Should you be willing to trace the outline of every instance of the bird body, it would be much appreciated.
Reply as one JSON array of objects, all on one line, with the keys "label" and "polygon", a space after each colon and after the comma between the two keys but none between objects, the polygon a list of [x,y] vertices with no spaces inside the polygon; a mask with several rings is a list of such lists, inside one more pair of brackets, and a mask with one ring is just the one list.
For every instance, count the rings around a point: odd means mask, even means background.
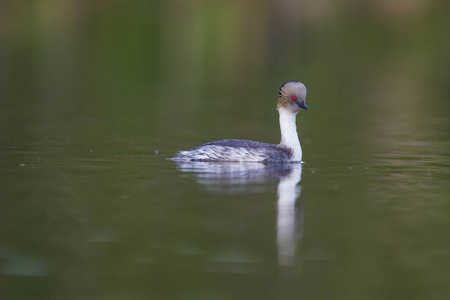
[{"label": "bird body", "polygon": [[208,143],[186,151],[182,151],[175,156],[172,160],[179,161],[237,161],[260,162],[302,162],[302,151],[296,128],[296,115],[302,109],[309,110],[305,103],[306,97],[306,88],[302,83],[295,81],[290,81],[280,86],[277,108],[280,118],[281,142],[277,145],[247,140],[229,139],[218,141]]}]

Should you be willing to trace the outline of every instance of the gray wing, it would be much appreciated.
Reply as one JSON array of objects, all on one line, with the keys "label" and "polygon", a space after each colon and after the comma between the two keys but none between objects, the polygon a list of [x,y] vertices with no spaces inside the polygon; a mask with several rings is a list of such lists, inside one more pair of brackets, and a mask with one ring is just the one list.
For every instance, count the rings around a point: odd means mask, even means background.
[{"label": "gray wing", "polygon": [[291,155],[290,151],[276,145],[265,143],[246,140],[228,139],[208,143],[187,151],[180,152],[174,159],[177,160],[205,161],[270,161],[287,161],[290,159]]}]

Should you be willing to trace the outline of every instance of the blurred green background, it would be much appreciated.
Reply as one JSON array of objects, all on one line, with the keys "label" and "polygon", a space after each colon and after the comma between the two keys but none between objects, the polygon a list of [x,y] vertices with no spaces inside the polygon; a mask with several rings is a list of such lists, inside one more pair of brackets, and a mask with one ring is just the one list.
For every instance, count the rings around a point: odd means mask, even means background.
[{"label": "blurred green background", "polygon": [[[144,131],[149,134],[147,141],[171,151],[180,149],[180,137],[190,141],[201,133],[202,141],[227,137],[248,137],[247,132],[259,140],[263,138],[257,128],[269,124],[264,132],[269,140],[278,139],[277,116],[273,109],[279,85],[291,79],[305,82],[309,92],[308,102],[317,113],[305,115],[305,126],[332,131],[338,128],[330,128],[338,118],[348,118],[344,125],[363,127],[365,139],[376,139],[380,131],[371,122],[386,129],[396,128],[398,119],[406,111],[416,112],[417,128],[421,128],[422,114],[447,114],[449,110],[450,46],[449,5],[447,1],[279,1],[106,1],[44,1],[3,1],[0,8],[1,68],[0,73],[3,141],[14,140],[21,133],[29,133],[37,126],[47,127],[49,140],[63,133],[68,140],[76,140],[69,130],[71,118],[105,118],[96,125],[108,127],[107,136],[85,123],[83,138],[108,139],[112,136]],[[147,120],[137,126],[131,118],[141,118]],[[43,138],[32,134],[31,139]],[[228,122],[231,116],[237,121]]]},{"label": "blurred green background", "polygon": [[[77,1],[73,0],[7,1],[0,2],[0,291],[1,299],[299,299],[449,299],[450,141],[450,1],[403,0],[205,1]],[[260,192],[231,195],[213,193],[165,158],[203,143],[226,138],[242,138],[273,143],[280,141],[276,106],[278,86],[289,80],[303,81],[308,89],[307,104],[311,110],[299,113],[298,125],[304,156],[301,203],[304,207],[305,229],[295,269],[287,271],[277,266],[275,228],[276,183],[266,183]]]}]

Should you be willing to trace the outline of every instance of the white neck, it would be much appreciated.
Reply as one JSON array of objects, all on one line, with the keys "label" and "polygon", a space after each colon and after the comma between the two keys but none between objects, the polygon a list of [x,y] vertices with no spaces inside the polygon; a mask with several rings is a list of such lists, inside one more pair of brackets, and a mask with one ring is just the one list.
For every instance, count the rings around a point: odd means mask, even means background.
[{"label": "white neck", "polygon": [[297,112],[293,112],[286,109],[280,106],[279,110],[281,135],[281,139],[280,146],[287,148],[292,151],[293,155],[292,157],[292,161],[302,161],[302,151],[297,132],[296,127],[296,118]]}]

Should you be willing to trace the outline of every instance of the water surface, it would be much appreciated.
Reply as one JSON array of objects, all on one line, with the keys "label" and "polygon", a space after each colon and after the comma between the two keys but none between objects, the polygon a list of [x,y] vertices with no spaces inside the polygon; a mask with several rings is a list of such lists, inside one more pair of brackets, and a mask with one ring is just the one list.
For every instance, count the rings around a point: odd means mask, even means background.
[{"label": "water surface", "polygon": [[[0,295],[2,299],[402,299],[448,299],[450,295],[450,120],[448,14],[445,5],[432,1],[422,5],[352,4],[310,3],[283,5],[276,1],[244,5],[230,1],[219,4],[177,1],[98,4],[69,1],[51,5],[45,1],[25,8],[10,0],[0,14],[5,25],[0,33]],[[307,106],[311,109],[298,114],[298,125],[305,165],[225,164],[178,164],[168,159],[176,153],[213,140],[242,138],[278,144],[277,88],[287,80],[301,80],[308,88]]]}]

